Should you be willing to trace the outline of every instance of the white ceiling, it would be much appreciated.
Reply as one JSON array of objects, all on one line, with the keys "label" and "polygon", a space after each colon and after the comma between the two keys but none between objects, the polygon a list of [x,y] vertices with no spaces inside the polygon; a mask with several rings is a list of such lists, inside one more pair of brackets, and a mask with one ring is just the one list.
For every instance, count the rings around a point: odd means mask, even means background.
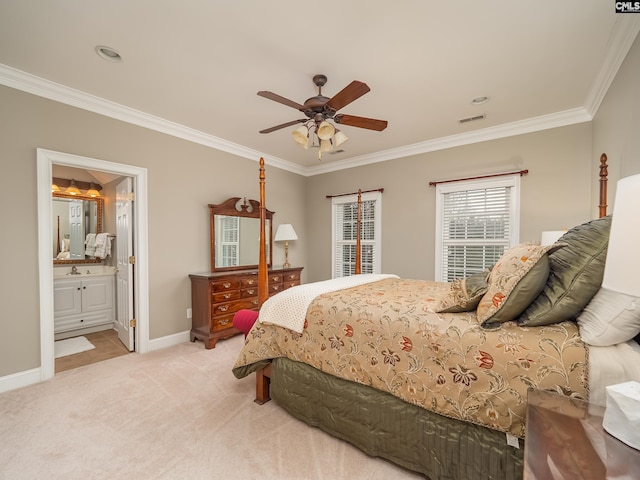
[{"label": "white ceiling", "polygon": [[[498,137],[590,120],[640,28],[640,15],[615,14],[613,0],[541,0],[537,1],[487,0],[431,1],[427,0],[371,1],[229,0],[1,0],[0,5],[0,83],[153,128],[252,158],[264,155],[267,162],[307,175]],[[322,93],[330,98],[354,79],[367,83],[372,90],[339,112],[389,121],[388,129],[378,132],[343,126],[350,140],[341,147],[345,152],[317,159],[317,150],[303,150],[291,140],[292,127],[261,135],[259,130],[303,117],[299,111],[255,95],[260,90],[268,90],[299,103],[318,93],[311,78],[320,72],[329,77]],[[114,48],[124,57],[121,63],[105,61],[93,50],[98,44]],[[457,120],[486,113],[486,119],[461,125]],[[482,105],[471,105],[472,98],[488,95],[490,101]]]}]

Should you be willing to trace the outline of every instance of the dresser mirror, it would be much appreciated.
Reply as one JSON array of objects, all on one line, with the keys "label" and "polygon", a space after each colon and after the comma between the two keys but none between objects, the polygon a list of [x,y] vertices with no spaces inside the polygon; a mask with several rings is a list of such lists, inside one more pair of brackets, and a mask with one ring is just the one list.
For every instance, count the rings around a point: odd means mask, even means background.
[{"label": "dresser mirror", "polygon": [[[258,201],[233,197],[218,205],[209,204],[211,237],[211,271],[228,271],[254,268],[258,268],[260,241],[259,237],[260,215],[260,205]],[[272,238],[272,220],[274,212],[266,210],[266,256],[269,267],[272,263],[272,254],[271,250]]]},{"label": "dresser mirror", "polygon": [[77,264],[100,263],[101,259],[85,256],[85,238],[90,233],[102,233],[103,213],[103,199],[82,195],[71,195],[59,192],[52,192],[53,235],[52,242],[53,264]]}]

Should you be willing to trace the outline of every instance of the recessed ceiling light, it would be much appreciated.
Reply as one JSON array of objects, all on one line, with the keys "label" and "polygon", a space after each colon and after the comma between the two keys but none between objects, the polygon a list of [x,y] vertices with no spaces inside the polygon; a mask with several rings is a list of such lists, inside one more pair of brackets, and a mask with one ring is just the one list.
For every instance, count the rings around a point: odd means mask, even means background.
[{"label": "recessed ceiling light", "polygon": [[121,55],[114,49],[110,47],[104,46],[95,46],[95,50],[98,55],[104,59],[114,62],[118,62],[122,61]]},{"label": "recessed ceiling light", "polygon": [[471,102],[472,104],[477,105],[485,103],[489,100],[489,97],[485,96],[481,96],[474,98]]}]

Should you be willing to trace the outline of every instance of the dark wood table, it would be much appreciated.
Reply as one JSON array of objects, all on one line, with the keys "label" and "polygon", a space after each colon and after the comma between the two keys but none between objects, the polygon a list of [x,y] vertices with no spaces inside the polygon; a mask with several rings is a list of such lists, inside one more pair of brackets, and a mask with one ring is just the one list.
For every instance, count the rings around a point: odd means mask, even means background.
[{"label": "dark wood table", "polygon": [[605,431],[602,426],[605,407],[545,391],[531,390],[528,397],[525,446],[524,473],[524,480],[551,480],[640,479],[640,451],[627,445]]}]

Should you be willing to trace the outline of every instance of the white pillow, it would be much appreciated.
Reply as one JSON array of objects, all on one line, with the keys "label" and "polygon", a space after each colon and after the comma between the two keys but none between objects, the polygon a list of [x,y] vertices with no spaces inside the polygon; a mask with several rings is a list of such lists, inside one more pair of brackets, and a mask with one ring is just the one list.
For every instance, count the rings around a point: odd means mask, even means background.
[{"label": "white pillow", "polygon": [[581,338],[585,343],[595,346],[609,346],[625,342],[635,337],[640,331],[640,298],[620,293],[601,287],[589,303],[577,318]]}]

